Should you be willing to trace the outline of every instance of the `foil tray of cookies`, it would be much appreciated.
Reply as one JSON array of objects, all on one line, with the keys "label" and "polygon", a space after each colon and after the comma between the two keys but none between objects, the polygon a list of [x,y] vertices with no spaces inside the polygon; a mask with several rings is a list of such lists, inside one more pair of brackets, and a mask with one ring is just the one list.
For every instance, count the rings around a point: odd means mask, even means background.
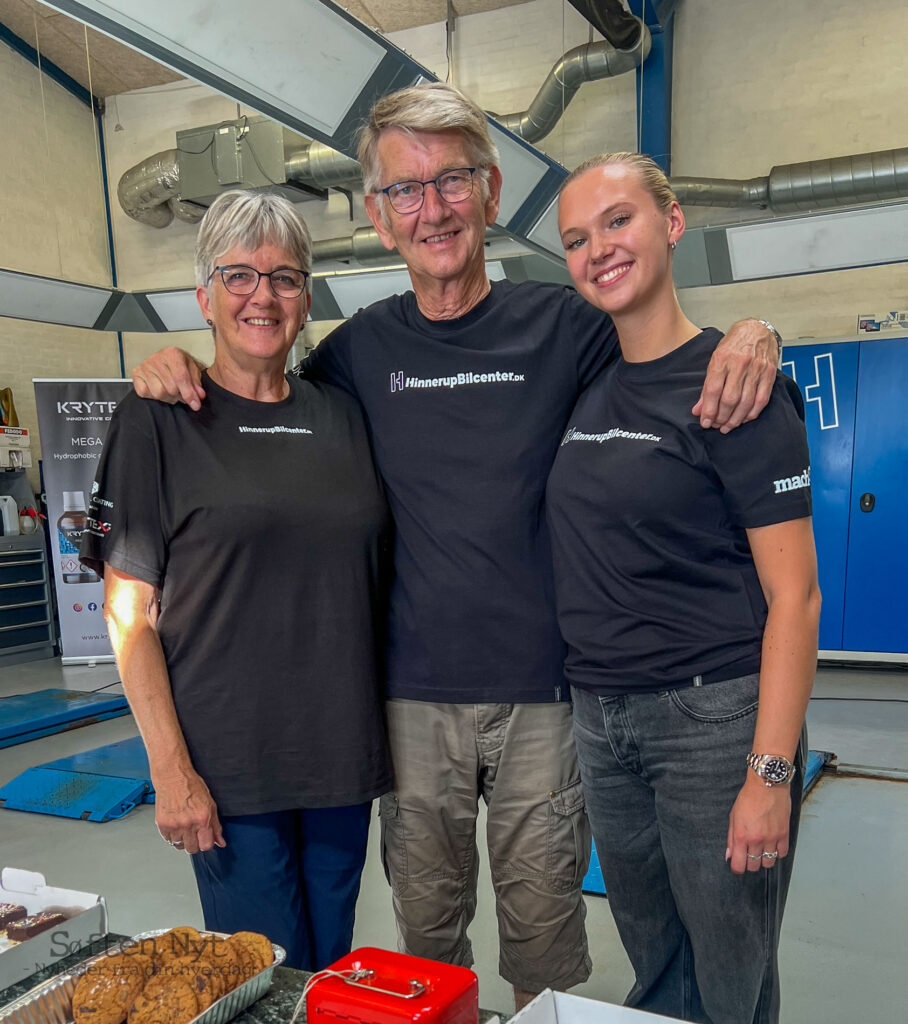
[{"label": "foil tray of cookies", "polygon": [[43,983],[0,1010],[1,1024],[191,1024],[225,1024],[269,991],[274,968],[285,960],[285,951],[258,933],[242,932],[230,935],[181,927],[143,932]]}]

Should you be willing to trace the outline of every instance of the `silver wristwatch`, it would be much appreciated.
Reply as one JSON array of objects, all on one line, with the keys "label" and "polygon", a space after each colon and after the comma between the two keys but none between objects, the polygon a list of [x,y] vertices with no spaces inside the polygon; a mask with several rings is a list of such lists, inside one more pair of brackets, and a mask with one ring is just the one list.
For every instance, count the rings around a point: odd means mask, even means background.
[{"label": "silver wristwatch", "polygon": [[755,318],[758,322],[768,329],[775,337],[777,344],[777,366],[781,368],[783,345],[783,340],[780,334],[774,326],[769,321],[759,318]]},{"label": "silver wristwatch", "polygon": [[764,782],[767,787],[789,784],[794,777],[796,769],[794,764],[789,760],[781,755],[759,754],[752,752],[747,755],[746,763]]}]

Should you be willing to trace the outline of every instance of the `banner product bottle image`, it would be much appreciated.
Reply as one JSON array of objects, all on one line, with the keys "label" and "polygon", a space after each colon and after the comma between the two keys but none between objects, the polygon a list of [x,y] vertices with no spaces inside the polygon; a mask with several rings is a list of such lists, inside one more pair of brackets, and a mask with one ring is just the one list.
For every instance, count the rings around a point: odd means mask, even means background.
[{"label": "banner product bottle image", "polygon": [[79,561],[79,550],[82,534],[85,528],[87,516],[83,491],[63,491],[64,510],[57,522],[57,533],[60,553],[62,581],[67,584],[94,583],[99,581],[99,576]]}]

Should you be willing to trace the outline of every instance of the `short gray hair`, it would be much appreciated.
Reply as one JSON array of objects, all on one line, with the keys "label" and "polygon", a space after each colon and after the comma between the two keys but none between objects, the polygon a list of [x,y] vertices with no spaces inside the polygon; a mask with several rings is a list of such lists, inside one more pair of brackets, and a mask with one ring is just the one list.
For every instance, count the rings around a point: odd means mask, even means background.
[{"label": "short gray hair", "polygon": [[368,193],[375,193],[384,216],[383,197],[380,193],[382,174],[378,153],[379,140],[383,131],[395,128],[405,132],[430,132],[457,131],[463,136],[471,151],[471,159],[479,169],[483,199],[488,197],[488,168],[499,165],[499,152],[491,137],[486,116],[479,106],[450,84],[436,82],[405,88],[382,97],[374,104],[360,133],[357,157],[362,167],[364,190]]},{"label": "short gray hair", "polygon": [[[282,248],[291,254],[301,270],[311,273],[312,253],[311,236],[304,220],[290,201],[280,196],[269,193],[240,190],[230,190],[219,195],[207,210],[200,224],[195,251],[195,270],[196,284],[206,287],[219,258],[236,246],[253,251],[266,243]],[[306,293],[311,294],[311,277],[307,277]]]}]

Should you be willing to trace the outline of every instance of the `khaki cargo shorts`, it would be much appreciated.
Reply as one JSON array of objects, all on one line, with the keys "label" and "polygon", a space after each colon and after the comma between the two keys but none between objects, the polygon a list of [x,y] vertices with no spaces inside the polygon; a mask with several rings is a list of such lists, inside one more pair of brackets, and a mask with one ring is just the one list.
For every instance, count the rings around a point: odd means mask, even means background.
[{"label": "khaki cargo shorts", "polygon": [[380,799],[383,864],[392,889],[401,952],[465,966],[474,963],[467,929],[475,913],[478,864],[476,825],[479,796],[487,803],[487,839],[498,921],[501,977],[518,988],[535,992],[547,987],[563,990],[588,979],[591,969],[584,923],[585,907],[580,889],[590,857],[590,839],[572,734],[571,704],[441,704],[395,699],[386,705],[396,790]]}]

